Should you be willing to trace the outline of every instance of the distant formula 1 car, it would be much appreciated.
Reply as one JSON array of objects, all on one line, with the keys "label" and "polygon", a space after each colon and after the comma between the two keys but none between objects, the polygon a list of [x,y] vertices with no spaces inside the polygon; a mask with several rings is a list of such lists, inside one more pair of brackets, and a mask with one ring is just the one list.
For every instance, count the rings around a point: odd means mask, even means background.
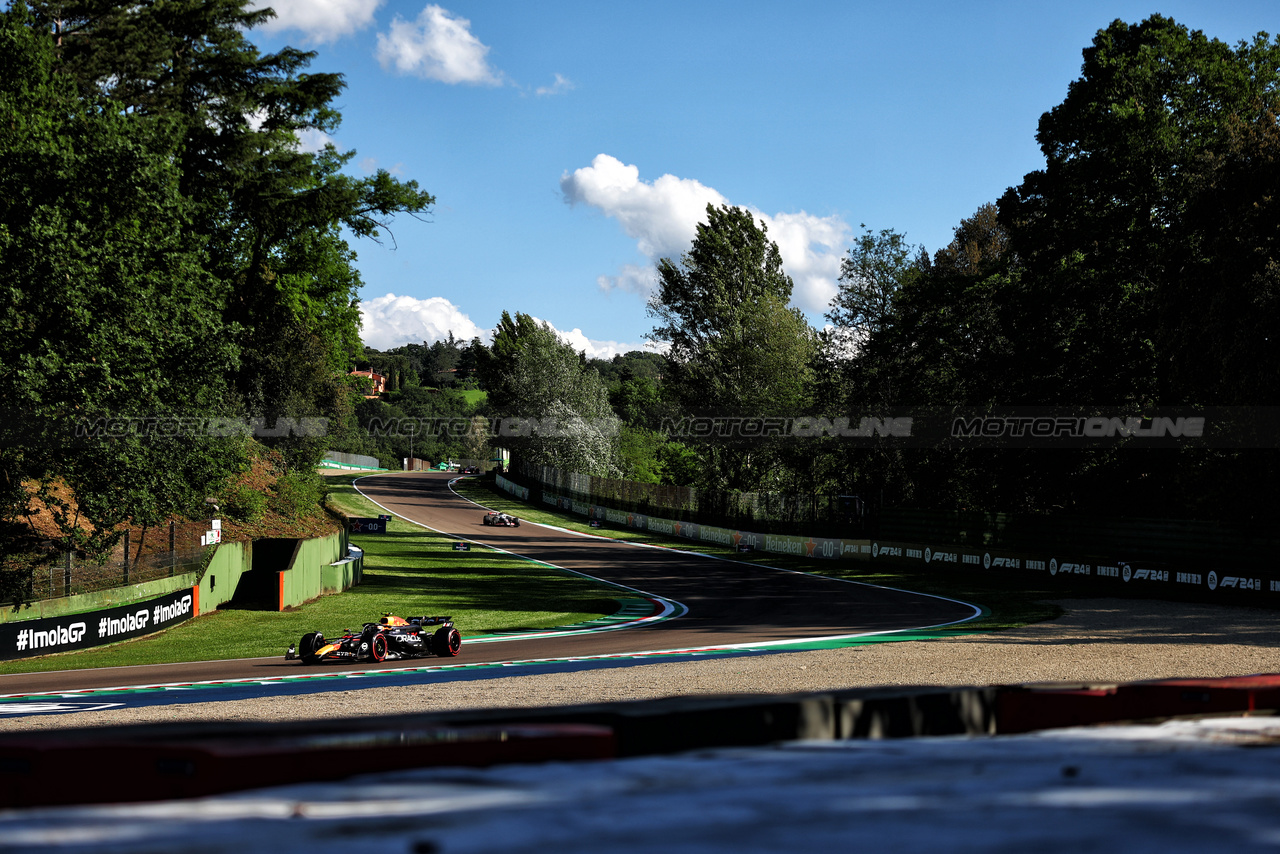
[{"label": "distant formula 1 car", "polygon": [[483,524],[490,526],[500,526],[519,527],[520,523],[519,519],[508,514],[497,511],[489,511],[483,518]]},{"label": "distant formula 1 car", "polygon": [[304,664],[313,664],[325,661],[382,661],[431,656],[450,657],[458,655],[461,644],[461,637],[450,616],[400,618],[386,613],[378,623],[365,623],[360,633],[345,630],[341,637],[328,641],[320,631],[304,634],[298,644],[289,648],[285,655],[286,660],[300,659]]}]

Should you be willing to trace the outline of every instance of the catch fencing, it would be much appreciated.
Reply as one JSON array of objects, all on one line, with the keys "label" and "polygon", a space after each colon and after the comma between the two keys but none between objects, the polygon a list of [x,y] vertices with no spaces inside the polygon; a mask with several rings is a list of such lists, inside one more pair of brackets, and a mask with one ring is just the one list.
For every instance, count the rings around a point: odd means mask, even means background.
[{"label": "catch fencing", "polygon": [[862,496],[853,494],[803,494],[715,491],[606,478],[565,471],[555,467],[517,464],[516,473],[524,485],[583,502],[622,511],[736,529],[748,529],[762,533],[791,534],[855,537],[867,536],[872,518],[872,506]]},{"label": "catch fencing", "polygon": [[200,545],[200,537],[208,530],[209,522],[172,522],[141,537],[134,533],[127,534],[112,552],[110,557],[101,561],[90,560],[73,552],[60,553],[31,574],[30,598],[35,600],[52,599],[115,588],[202,570],[215,549],[214,545]]},{"label": "catch fencing", "polygon": [[765,534],[943,544],[1024,553],[1047,550],[1065,553],[1114,555],[1180,566],[1216,566],[1224,562],[1232,566],[1271,570],[1280,551],[1280,539],[1274,531],[1202,521],[991,513],[884,508],[858,495],[836,495],[718,492],[609,479],[566,472],[551,466],[517,465],[514,479],[533,490],[531,501],[549,503],[543,496],[563,496],[580,503],[670,520]]},{"label": "catch fencing", "polygon": [[375,457],[364,455],[330,451],[325,454],[325,458],[320,463],[320,468],[369,469],[376,469],[380,468],[379,460]]}]

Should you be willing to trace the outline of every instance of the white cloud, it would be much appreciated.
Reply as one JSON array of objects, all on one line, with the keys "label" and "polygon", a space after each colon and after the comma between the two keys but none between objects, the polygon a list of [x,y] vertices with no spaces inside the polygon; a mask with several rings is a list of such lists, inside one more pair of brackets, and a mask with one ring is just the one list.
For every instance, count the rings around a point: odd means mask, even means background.
[{"label": "white cloud", "polygon": [[[491,330],[481,328],[456,306],[442,296],[423,299],[389,293],[384,296],[361,302],[360,308],[362,319],[362,341],[366,345],[383,351],[411,343],[433,342],[446,339],[451,332],[456,340],[467,342],[476,337],[487,343],[492,339]],[[588,338],[579,327],[565,333],[548,323],[555,334],[579,352],[585,351],[589,358],[610,359],[614,356],[635,350],[653,349],[653,345],[645,342],[631,343]],[[545,323],[541,319],[534,317],[536,323]]]},{"label": "white cloud", "polygon": [[261,29],[270,32],[286,30],[297,30],[302,32],[306,41],[312,43],[327,43],[360,30],[372,23],[376,11],[384,0],[255,0],[250,5],[255,8],[272,7],[276,13],[276,18],[263,25]]},{"label": "white cloud", "polygon": [[462,83],[502,85],[502,76],[489,65],[486,56],[490,48],[479,41],[469,30],[470,21],[453,15],[438,5],[430,4],[425,7],[414,22],[407,21],[396,15],[386,33],[378,34],[375,55],[381,65],[400,74],[410,74],[447,83]]},{"label": "white cloud", "polygon": [[650,183],[640,182],[638,166],[624,164],[608,154],[598,154],[591,165],[562,175],[560,186],[566,200],[571,204],[587,204],[618,220],[627,236],[637,240],[639,250],[652,261],[662,257],[678,257],[689,248],[698,222],[704,219],[707,204],[722,205],[726,200],[718,192],[691,179],[683,179],[667,174]]},{"label": "white cloud", "polygon": [[638,350],[653,349],[653,345],[646,343],[629,343],[605,340],[590,339],[578,327],[568,332],[560,330],[549,322],[531,316],[534,321],[539,324],[546,323],[560,340],[570,345],[578,352],[585,352],[588,358],[611,359],[616,355]]},{"label": "white cloud", "polygon": [[597,284],[603,291],[617,290],[636,294],[645,298],[657,288],[657,275],[655,267],[628,264],[623,266],[618,275],[614,276],[601,275],[597,277]]},{"label": "white cloud", "polygon": [[[336,145],[334,138],[317,128],[305,128],[295,131],[296,146],[300,151],[315,153],[322,151],[326,145]],[[261,109],[244,115],[246,121],[251,129],[256,132],[261,130],[269,115],[265,109]]]},{"label": "white cloud", "polygon": [[819,217],[801,211],[793,214],[779,213],[771,217],[757,214],[767,225],[770,239],[777,243],[785,271],[794,281],[793,302],[807,311],[825,312],[837,291],[837,280],[840,274],[841,263],[851,232],[850,226],[837,216]]},{"label": "white cloud", "polygon": [[569,79],[558,73],[555,73],[553,85],[540,87],[535,90],[536,95],[542,96],[557,95],[575,88],[574,84]]},{"label": "white cloud", "polygon": [[[614,276],[600,276],[597,281],[603,289],[617,289],[647,296],[657,284],[654,263],[661,258],[679,259],[690,248],[698,223],[705,221],[707,205],[729,204],[723,195],[697,181],[666,174],[650,183],[640,180],[638,167],[626,164],[608,154],[598,154],[591,165],[563,175],[559,186],[567,203],[588,205],[617,220],[629,238],[636,239],[638,251],[649,259],[650,266],[627,265]],[[805,311],[824,312],[835,293],[841,260],[851,229],[838,216],[818,217],[804,212],[767,215],[748,208],[767,228],[769,237],[778,244],[784,268],[795,284],[792,301]]]},{"label": "white cloud", "polygon": [[361,303],[362,325],[362,339],[365,345],[381,350],[389,349],[411,343],[433,342],[446,339],[450,332],[458,340],[469,341],[475,336],[488,341],[489,333],[475,324],[466,314],[442,296],[420,299],[390,293]]},{"label": "white cloud", "polygon": [[296,133],[298,140],[298,147],[301,151],[317,153],[323,150],[326,145],[336,145],[335,140],[324,132],[314,128],[306,128]]}]

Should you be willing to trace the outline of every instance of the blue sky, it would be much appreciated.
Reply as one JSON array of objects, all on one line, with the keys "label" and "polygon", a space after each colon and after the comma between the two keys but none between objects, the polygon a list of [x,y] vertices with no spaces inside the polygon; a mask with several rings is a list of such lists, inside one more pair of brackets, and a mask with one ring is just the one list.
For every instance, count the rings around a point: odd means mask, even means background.
[{"label": "blue sky", "polygon": [[1043,164],[1034,137],[1039,116],[1063,99],[1094,33],[1118,18],[1135,23],[1157,12],[1230,43],[1280,29],[1274,2],[977,2],[652,2],[640,4],[353,0],[276,0],[277,21],[249,35],[265,51],[289,44],[318,51],[310,70],[343,73],[349,86],[337,105],[345,118],[330,138],[340,150],[356,150],[349,170],[362,175],[380,167],[418,183],[438,200],[427,223],[401,216],[384,244],[353,241],[363,276],[364,342],[381,349],[444,337],[487,337],[503,310],[525,312],[549,323],[578,348],[601,358],[641,347],[653,323],[644,310],[654,261],[686,252],[707,202],[745,206],[764,220],[796,285],[792,301],[819,327],[850,241],[863,229],[892,228],[933,252],[947,243],[959,221]]}]

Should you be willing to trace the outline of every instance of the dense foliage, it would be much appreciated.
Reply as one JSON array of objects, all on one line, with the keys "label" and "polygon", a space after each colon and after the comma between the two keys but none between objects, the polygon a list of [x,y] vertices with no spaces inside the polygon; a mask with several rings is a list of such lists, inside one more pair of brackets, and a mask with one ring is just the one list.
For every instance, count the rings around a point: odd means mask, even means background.
[{"label": "dense foliage", "polygon": [[333,130],[340,118],[331,105],[344,86],[339,75],[304,73],[313,55],[292,49],[262,56],[246,34],[273,13],[248,9],[246,0],[174,0],[134,3],[99,0],[14,0],[0,16],[0,263],[5,285],[0,307],[7,332],[0,358],[7,367],[0,389],[6,433],[0,456],[6,539],[15,535],[40,499],[55,511],[65,545],[98,554],[111,545],[119,522],[154,523],[173,513],[192,513],[247,461],[245,433],[278,447],[297,469],[313,466],[328,446],[322,430],[289,429],[308,417],[340,421],[349,414],[348,362],[359,352],[358,273],[343,233],[376,239],[397,213],[422,213],[433,197],[383,172],[358,180],[340,171],[352,153],[303,150],[298,132]]},{"label": "dense foliage", "polygon": [[550,465],[585,474],[612,476],[618,474],[614,444],[619,424],[609,404],[608,393],[597,371],[587,365],[585,359],[557,337],[553,329],[520,312],[513,317],[505,311],[479,366],[479,375],[487,393],[488,412],[497,424],[497,441],[524,462],[533,465]]},{"label": "dense foliage", "polygon": [[[1143,412],[1159,406],[1274,406],[1280,362],[1274,330],[1279,314],[1280,216],[1275,203],[1280,44],[1263,37],[1232,47],[1157,15],[1137,25],[1116,22],[1098,33],[1064,102],[1043,115],[1037,135],[1047,164],[959,225],[951,244],[931,257],[904,251],[891,231],[865,237],[852,251],[830,319],[857,343],[852,357],[834,359],[832,386],[846,389],[849,409],[863,403],[948,406],[1051,405]],[[910,450],[892,454],[848,456],[832,469],[840,478],[879,482],[895,504],[1015,511],[1075,510],[1100,513],[1266,519],[1275,515],[1277,459],[1274,449],[1228,451],[1186,448],[1180,451]]]}]

